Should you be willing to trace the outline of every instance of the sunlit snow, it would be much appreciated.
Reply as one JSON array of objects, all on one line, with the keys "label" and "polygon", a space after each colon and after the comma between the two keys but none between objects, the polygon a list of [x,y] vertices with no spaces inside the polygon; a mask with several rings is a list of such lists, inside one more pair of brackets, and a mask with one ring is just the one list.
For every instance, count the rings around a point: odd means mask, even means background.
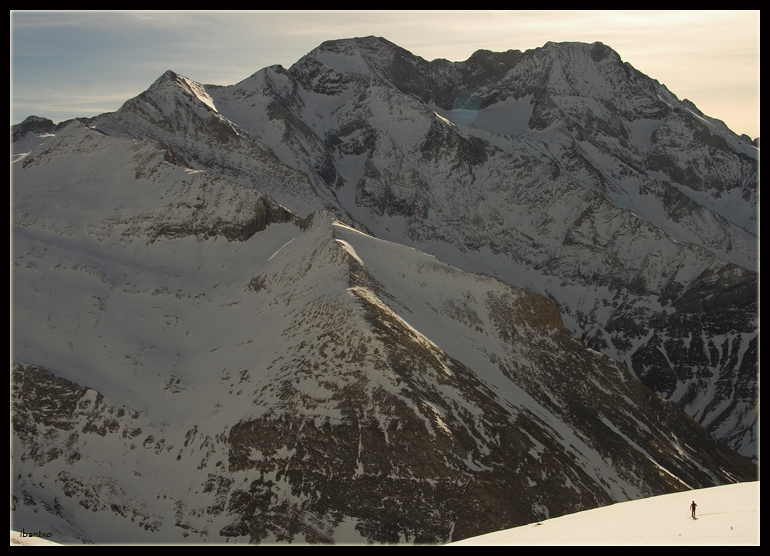
[{"label": "sunlit snow", "polygon": [[[482,545],[486,546],[507,545],[760,545],[760,482],[748,482],[677,493],[621,503],[551,519],[455,542],[452,546]],[[693,500],[696,504],[696,520],[690,519],[690,505]]]}]

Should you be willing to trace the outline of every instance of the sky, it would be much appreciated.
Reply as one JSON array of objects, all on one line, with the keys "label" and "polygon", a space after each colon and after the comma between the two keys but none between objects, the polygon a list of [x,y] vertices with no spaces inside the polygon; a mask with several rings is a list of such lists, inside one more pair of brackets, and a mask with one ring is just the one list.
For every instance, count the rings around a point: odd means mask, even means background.
[{"label": "sky", "polygon": [[83,11],[11,11],[11,125],[33,114],[58,122],[75,117],[88,117],[117,110],[123,102],[145,91],[163,72],[170,69],[202,84],[232,85],[275,63],[287,68],[325,40],[373,35],[382,37],[426,59],[466,60],[475,50],[526,50],[540,47],[549,41],[602,42],[616,51],[624,61],[667,86],[678,98],[691,100],[703,113],[725,122],[735,133],[759,136],[759,11]]}]

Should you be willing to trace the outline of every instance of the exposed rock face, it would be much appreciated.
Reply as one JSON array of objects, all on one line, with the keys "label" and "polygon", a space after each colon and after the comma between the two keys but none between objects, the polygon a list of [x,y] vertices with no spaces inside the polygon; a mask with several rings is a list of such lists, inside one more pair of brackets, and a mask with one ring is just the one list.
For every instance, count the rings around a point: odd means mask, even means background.
[{"label": "exposed rock face", "polygon": [[627,499],[756,478],[757,419],[758,317],[756,262],[757,149],[632,67],[604,44],[550,43],[534,51],[478,52],[465,62],[425,61],[381,38],[327,41],[288,69],[273,65],[230,87],[203,85],[170,71],[115,113],[59,125],[25,121],[14,144],[13,499],[13,520],[38,520],[68,542],[441,543]]},{"label": "exposed rock face", "polygon": [[[34,488],[13,493],[13,511],[27,506],[47,512],[58,533],[74,535],[85,541],[89,538],[67,521],[71,513],[66,499],[71,498],[81,507],[92,512],[110,512],[130,520],[148,531],[156,530],[159,518],[144,511],[142,503],[134,499],[121,488],[119,479],[104,477],[90,477],[77,472],[77,467],[82,458],[89,461],[94,455],[87,444],[100,444],[98,438],[114,437],[129,445],[132,450],[142,443],[141,415],[127,408],[108,405],[100,393],[57,376],[40,367],[14,364],[12,374],[14,453],[21,458],[15,462],[14,471],[20,474],[22,468],[56,468],[54,496],[55,503],[45,504],[52,499]],[[19,446],[23,446],[23,453],[19,453]],[[42,494],[45,498],[36,500]],[[64,527],[59,522],[68,523]]]}]

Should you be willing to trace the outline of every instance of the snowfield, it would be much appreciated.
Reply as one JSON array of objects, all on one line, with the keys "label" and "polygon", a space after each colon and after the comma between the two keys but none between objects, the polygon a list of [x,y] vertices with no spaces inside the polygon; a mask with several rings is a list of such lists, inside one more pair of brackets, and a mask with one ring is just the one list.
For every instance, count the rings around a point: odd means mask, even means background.
[{"label": "snowfield", "polygon": [[[760,483],[756,481],[702,489],[647,498],[580,512],[511,529],[462,540],[449,545],[692,545],[760,545],[760,539]],[[696,521],[689,518],[689,506],[692,501],[697,502]]]}]

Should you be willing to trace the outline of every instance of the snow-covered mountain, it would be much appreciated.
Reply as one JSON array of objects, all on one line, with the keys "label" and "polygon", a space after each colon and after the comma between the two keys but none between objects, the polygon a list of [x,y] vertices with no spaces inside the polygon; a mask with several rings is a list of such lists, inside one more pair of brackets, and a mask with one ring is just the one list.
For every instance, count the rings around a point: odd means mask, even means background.
[{"label": "snow-covered mountain", "polygon": [[758,148],[636,70],[603,44],[549,43],[535,51],[495,53],[480,50],[465,62],[425,61],[383,39],[367,38],[326,42],[288,69],[272,65],[231,87],[204,86],[170,72],[118,111],[95,118],[90,125],[106,133],[161,140],[194,166],[260,190],[302,217],[318,209],[336,210],[348,223],[382,238],[416,247],[462,269],[483,272],[550,297],[557,303],[568,327],[592,347],[624,362],[642,382],[680,405],[718,437],[746,455],[756,456]]},{"label": "snow-covered mountain", "polygon": [[[426,62],[387,42],[373,37],[325,43],[291,67],[269,67],[230,87],[202,85],[170,71],[115,113],[59,124],[32,118],[13,128],[13,519],[55,532],[55,542],[308,542],[441,543],[620,501],[756,478],[756,465],[715,440],[700,424],[747,456],[757,456],[756,148],[623,63],[604,45],[550,44],[531,52],[477,53],[464,63]],[[706,167],[695,154],[707,132],[715,150]]]}]

